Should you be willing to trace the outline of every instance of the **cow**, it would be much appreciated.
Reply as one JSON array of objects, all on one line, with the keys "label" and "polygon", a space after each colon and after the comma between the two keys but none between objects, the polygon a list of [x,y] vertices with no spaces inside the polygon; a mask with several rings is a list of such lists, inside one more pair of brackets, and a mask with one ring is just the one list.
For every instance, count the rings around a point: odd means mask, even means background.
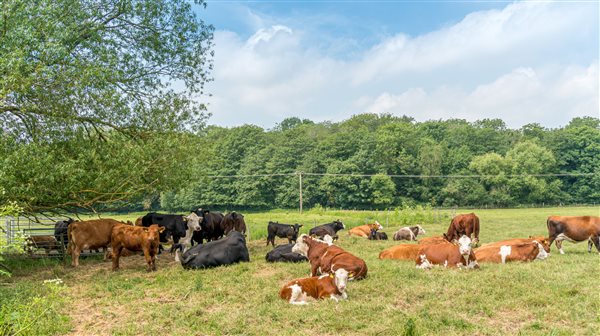
[{"label": "cow", "polygon": [[304,255],[297,253],[292,252],[292,247],[293,249],[294,244],[289,243],[284,245],[279,245],[270,251],[266,254],[265,258],[267,262],[298,262],[309,261]]},{"label": "cow", "polygon": [[535,240],[524,241],[520,239],[513,239],[484,245],[474,250],[475,256],[478,262],[504,263],[514,261],[532,261],[537,259],[541,260],[545,259],[548,255],[542,244]]},{"label": "cow", "polygon": [[371,240],[388,240],[388,237],[386,233],[384,232],[378,232],[377,229],[371,229],[370,235],[369,235],[368,239]]},{"label": "cow", "polygon": [[575,243],[588,240],[588,252],[591,253],[594,244],[599,254],[600,252],[600,217],[594,216],[551,216],[547,218],[547,226],[550,246],[554,242],[560,253],[564,254],[562,247],[562,242],[565,240]]},{"label": "cow", "polygon": [[[245,238],[242,233],[235,231],[231,231],[225,238],[192,247],[180,257],[181,263],[184,269],[193,269],[217,267],[223,265],[228,265],[240,262],[249,262],[250,260]],[[181,245],[176,244],[176,254],[180,253]]]},{"label": "cow", "polygon": [[72,223],[68,227],[68,237],[69,243],[67,249],[67,253],[71,255],[72,259],[72,266],[75,267],[79,266],[79,257],[82,250],[104,248],[105,252],[104,260],[108,260],[108,250],[107,248],[110,244],[112,230],[113,226],[124,223],[111,219],[99,219],[95,220],[80,221]]},{"label": "cow", "polygon": [[[443,236],[450,242],[459,239],[462,235],[466,235],[467,237],[471,238],[474,246],[477,246],[479,243],[479,238],[480,222],[478,217],[473,213],[467,214],[460,214],[456,216],[452,219],[446,234]],[[473,233],[474,238],[470,237]]]},{"label": "cow", "polygon": [[334,245],[329,245],[327,242],[315,239],[305,234],[302,234],[292,249],[292,252],[299,253],[307,257],[311,266],[311,276],[315,276],[319,273],[333,273],[338,269],[342,268],[349,272],[349,278],[358,280],[363,279],[367,276],[368,269],[366,263],[361,259],[353,255],[339,247]]},{"label": "cow", "polygon": [[337,239],[337,232],[345,228],[345,226],[339,219],[330,223],[320,225],[313,228],[309,230],[309,235],[315,237],[322,239],[326,234],[330,235],[334,240]]},{"label": "cow", "polygon": [[60,245],[54,236],[50,235],[34,235],[26,238],[26,249],[29,253],[33,253],[35,249],[44,249],[47,256],[51,250],[60,250]]},{"label": "cow", "polygon": [[447,239],[442,236],[432,236],[434,237],[429,237],[423,238],[418,241],[418,244],[423,245],[435,244],[446,243],[450,243]]},{"label": "cow", "polygon": [[[183,248],[183,252],[187,251],[192,245],[193,234],[197,232],[201,232],[200,218],[196,214],[192,212],[191,214],[187,216],[187,227],[186,231],[185,236],[180,239],[180,243]],[[179,262],[178,256],[176,253],[175,261]]]},{"label": "cow", "polygon": [[282,299],[286,300],[291,304],[295,304],[300,305],[307,304],[307,298],[321,299],[330,298],[337,302],[343,300],[347,299],[346,287],[348,279],[348,272],[344,269],[340,268],[333,273],[308,278],[296,279],[291,281],[282,287],[279,294]]},{"label": "cow", "polygon": [[[547,237],[541,236],[529,236],[529,238],[513,238],[509,240],[506,240],[515,243],[527,243],[535,241],[539,243],[547,254],[550,255],[550,249],[549,240]],[[502,243],[502,240],[501,242],[497,242],[485,244],[486,245],[497,244]]]},{"label": "cow", "polygon": [[349,230],[348,235],[352,235],[361,237],[368,238],[370,234],[372,229],[379,230],[383,229],[383,226],[380,225],[379,222],[375,221],[374,223],[367,224],[355,227]]},{"label": "cow", "polygon": [[117,224],[112,227],[111,234],[112,258],[112,270],[115,271],[119,269],[119,259],[124,249],[132,251],[143,251],[147,264],[147,272],[156,271],[155,257],[158,252],[159,240],[159,235],[166,228],[154,224],[147,227],[143,227],[121,224]]},{"label": "cow", "polygon": [[221,226],[224,231],[224,235],[227,235],[230,231],[234,230],[240,232],[245,235],[246,233],[246,224],[243,215],[234,211],[225,215],[221,222]]},{"label": "cow", "polygon": [[284,224],[276,222],[269,221],[267,228],[268,233],[266,245],[268,246],[270,242],[274,248],[274,242],[276,236],[282,238],[287,238],[289,244],[297,242],[298,233],[299,235],[299,229],[304,225],[296,224]]},{"label": "cow", "polygon": [[66,220],[56,222],[54,228],[54,236],[57,242],[64,242],[64,246],[68,246],[68,226],[74,222],[75,222],[75,220],[71,218],[67,218]]},{"label": "cow", "polygon": [[393,240],[398,241],[400,240],[417,241],[417,237],[418,235],[422,235],[426,233],[424,229],[419,225],[414,225],[416,226],[404,227],[399,229],[399,230],[394,233]]},{"label": "cow", "polygon": [[479,267],[474,253],[472,249],[472,241],[468,236],[464,235],[457,240],[457,245],[445,243],[437,244],[425,245],[418,251],[418,255],[415,259],[416,267],[420,269],[428,269],[436,265],[441,265],[452,268],[456,267],[461,268],[465,267],[478,269]]},{"label": "cow", "polygon": [[[148,227],[153,224],[156,224],[165,228],[160,235],[160,243],[167,243],[169,238],[172,237],[174,244],[178,244],[180,239],[186,236],[189,226],[193,227],[195,231],[199,231],[200,224],[198,216],[192,216],[192,214],[188,215],[188,216],[172,214],[162,214],[151,212],[142,217],[142,227]],[[159,246],[159,251],[162,250],[162,246]],[[170,252],[174,252],[172,248]]]},{"label": "cow", "polygon": [[388,259],[405,260],[409,260],[414,261],[417,256],[419,251],[423,246],[415,244],[399,244],[401,245],[394,246],[384,250],[379,254],[379,259]]},{"label": "cow", "polygon": [[225,231],[221,223],[223,222],[224,216],[222,213],[199,208],[194,211],[200,218],[200,223],[202,230],[199,232],[195,232],[192,238],[195,243],[203,244],[205,239],[208,242],[219,239],[224,235]]}]

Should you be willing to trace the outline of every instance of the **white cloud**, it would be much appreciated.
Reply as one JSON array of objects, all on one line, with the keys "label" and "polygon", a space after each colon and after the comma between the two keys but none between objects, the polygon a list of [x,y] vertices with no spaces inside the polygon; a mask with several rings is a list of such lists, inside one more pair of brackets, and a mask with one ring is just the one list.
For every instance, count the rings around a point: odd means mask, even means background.
[{"label": "white cloud", "polygon": [[598,114],[598,17],[588,6],[559,3],[524,2],[507,5],[504,9],[472,13],[456,24],[424,35],[413,37],[400,33],[382,40],[378,45],[363,51],[360,57],[347,60],[343,56],[326,53],[337,48],[317,48],[314,39],[302,26],[294,27],[278,24],[258,28],[255,34],[244,40],[233,32],[217,31],[215,35],[215,81],[208,87],[213,96],[209,101],[209,111],[214,114],[209,122],[224,125],[253,123],[270,128],[285,117],[297,116],[317,121],[342,119],[361,112],[388,112],[413,116],[420,120],[458,117],[473,120],[483,118],[501,118],[514,128],[533,121],[552,127],[565,124],[573,116]]}]

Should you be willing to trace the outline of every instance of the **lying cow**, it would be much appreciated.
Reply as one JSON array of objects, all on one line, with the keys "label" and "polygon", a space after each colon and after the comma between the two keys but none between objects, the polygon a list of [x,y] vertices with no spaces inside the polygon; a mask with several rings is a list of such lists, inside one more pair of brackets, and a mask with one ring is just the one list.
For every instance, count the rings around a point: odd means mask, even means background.
[{"label": "lying cow", "polygon": [[429,237],[423,238],[418,241],[418,244],[423,245],[437,244],[444,243],[450,243],[445,237],[441,236],[432,236],[434,237]]},{"label": "lying cow", "polygon": [[26,242],[26,249],[29,253],[33,253],[35,249],[44,249],[46,254],[49,255],[50,251],[55,250],[60,250],[60,245],[57,241],[55,237],[51,235],[35,235],[27,237]]},{"label": "lying cow", "polygon": [[348,235],[352,235],[360,237],[368,238],[371,233],[371,230],[379,230],[383,229],[383,225],[382,227],[379,222],[375,221],[374,223],[371,223],[355,227],[349,230]]},{"label": "lying cow", "polygon": [[329,244],[321,240],[312,238],[305,234],[302,234],[292,249],[292,252],[299,253],[307,257],[311,265],[311,276],[315,276],[319,273],[333,273],[338,269],[342,268],[349,272],[349,278],[358,280],[366,277],[368,271],[366,263],[361,259],[353,255],[337,246]]},{"label": "lying cow", "polygon": [[205,239],[208,242],[222,238],[225,232],[222,222],[225,216],[221,213],[216,211],[212,211],[200,208],[194,211],[200,218],[200,223],[202,230],[193,234],[193,242],[203,244]]},{"label": "lying cow", "polygon": [[241,233],[245,235],[246,233],[246,224],[243,215],[234,211],[225,215],[221,222],[221,226],[224,231],[224,235],[227,235],[230,231],[234,230]]},{"label": "lying cow", "polygon": [[291,252],[294,244],[290,244],[280,245],[276,247],[270,251],[266,254],[265,258],[267,262],[301,262],[309,260],[303,255],[298,253]]},{"label": "lying cow", "polygon": [[337,239],[337,232],[345,228],[345,226],[339,219],[330,223],[320,225],[313,228],[309,230],[309,235],[313,237],[317,237],[321,239],[327,234],[331,236],[334,240]]},{"label": "lying cow", "polygon": [[562,242],[565,240],[575,243],[588,240],[588,252],[591,253],[592,245],[594,245],[600,254],[600,217],[592,216],[550,216],[547,220],[547,226],[550,246],[555,240],[555,244],[561,254],[565,254],[562,248]]},{"label": "lying cow", "polygon": [[[182,266],[186,269],[192,269],[216,267],[223,265],[228,265],[244,261],[246,262],[250,261],[249,255],[245,239],[242,233],[235,231],[231,231],[224,239],[208,242],[205,244],[195,246],[186,252],[180,257],[178,257],[181,261]],[[175,253],[180,254],[181,245],[177,244],[174,248],[178,248]]]},{"label": "lying cow", "polygon": [[[450,242],[454,240],[458,240],[462,235],[466,235],[468,237],[472,239],[473,245],[477,246],[479,242],[479,238],[480,224],[479,219],[473,212],[468,214],[459,214],[453,218],[444,237]],[[473,233],[474,238],[470,237]]]},{"label": "lying cow", "polygon": [[346,286],[348,279],[348,272],[344,269],[340,268],[332,274],[326,274],[316,277],[297,279],[291,281],[282,287],[279,294],[282,299],[286,300],[291,304],[307,304],[307,298],[321,299],[330,298],[337,302],[341,299],[347,299]]},{"label": "lying cow", "polygon": [[292,225],[269,221],[267,228],[268,233],[266,246],[270,243],[274,246],[275,237],[283,238],[287,238],[289,244],[294,243],[297,241],[299,230],[303,225],[297,224],[297,223]]},{"label": "lying cow", "polygon": [[505,263],[515,261],[532,261],[537,259],[542,260],[546,258],[548,254],[545,250],[543,245],[537,241],[532,239],[528,241],[524,241],[520,239],[516,239],[512,240],[507,240],[484,245],[474,250],[475,256],[478,262]]},{"label": "lying cow", "polygon": [[72,266],[76,267],[79,266],[79,257],[82,250],[105,248],[105,253],[104,260],[108,260],[108,251],[107,247],[110,245],[112,229],[115,225],[124,224],[113,219],[98,219],[96,220],[91,220],[75,222],[68,226],[68,238],[69,242],[67,252],[72,258]]},{"label": "lying cow", "polygon": [[119,269],[119,259],[124,249],[131,251],[143,251],[147,264],[147,272],[156,271],[155,259],[158,249],[160,237],[159,236],[166,228],[154,224],[148,227],[142,227],[130,225],[117,224],[113,226],[111,233],[112,257],[112,270],[115,271]]},{"label": "lying cow", "polygon": [[420,249],[424,246],[421,245],[413,244],[399,244],[401,245],[394,246],[384,250],[379,254],[379,259],[388,259],[405,260],[409,260],[414,261],[416,258]]},{"label": "lying cow", "polygon": [[388,237],[386,233],[377,231],[377,229],[372,229],[368,238],[370,240],[388,240]]},{"label": "lying cow", "polygon": [[417,226],[404,227],[399,229],[399,230],[394,233],[393,240],[398,241],[400,240],[417,241],[417,237],[418,235],[422,235],[426,233],[424,229],[419,225],[415,225]]},{"label": "lying cow", "polygon": [[464,235],[457,240],[458,245],[445,243],[428,245],[424,245],[419,251],[415,261],[416,263],[416,267],[422,269],[428,269],[435,265],[441,265],[452,268],[456,267],[460,268],[464,267],[469,268],[479,268],[475,255],[472,249],[472,244],[471,240],[468,236]]}]

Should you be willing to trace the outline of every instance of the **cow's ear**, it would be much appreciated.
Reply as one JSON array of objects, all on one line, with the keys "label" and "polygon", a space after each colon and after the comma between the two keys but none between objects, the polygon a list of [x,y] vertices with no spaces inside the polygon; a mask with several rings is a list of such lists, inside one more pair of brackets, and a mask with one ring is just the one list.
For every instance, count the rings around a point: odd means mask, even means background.
[{"label": "cow's ear", "polygon": [[160,233],[164,232],[166,228],[163,226],[159,226],[159,231],[158,229],[159,233]]}]

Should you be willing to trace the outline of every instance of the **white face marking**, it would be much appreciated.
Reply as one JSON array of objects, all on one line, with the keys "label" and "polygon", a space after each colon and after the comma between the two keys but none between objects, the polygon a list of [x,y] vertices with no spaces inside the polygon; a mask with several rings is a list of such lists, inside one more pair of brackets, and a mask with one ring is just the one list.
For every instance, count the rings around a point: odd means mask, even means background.
[{"label": "white face marking", "polygon": [[298,239],[296,242],[296,243],[292,248],[292,252],[301,254],[302,255],[306,257],[307,257],[308,249],[308,245],[304,242],[303,238],[307,236],[306,234],[302,234]]},{"label": "white face marking", "polygon": [[464,256],[468,256],[471,252],[471,240],[468,236],[464,235],[458,240],[460,254]]},{"label": "white face marking", "polygon": [[200,223],[201,217],[198,216],[194,213],[190,213],[190,215],[186,216],[184,216],[184,220],[185,218],[188,228],[189,229],[193,231],[200,231],[201,229]]},{"label": "white face marking", "polygon": [[505,246],[501,246],[500,249],[499,253],[501,257],[502,263],[504,264],[506,260],[506,257],[510,255],[512,247],[509,245],[503,245]]},{"label": "white face marking", "polygon": [[344,269],[339,268],[341,269],[336,270],[335,273],[335,284],[339,291],[343,293],[345,291],[348,279],[348,272]]},{"label": "white face marking", "polygon": [[416,268],[421,269],[428,269],[432,267],[432,265],[428,260],[426,257],[426,255],[420,255],[421,264],[416,266]]},{"label": "white face marking", "polygon": [[536,259],[542,260],[547,258],[550,255],[544,250],[543,245],[536,241],[534,241],[538,246],[539,251],[536,257]]},{"label": "white face marking", "polygon": [[426,233],[426,231],[419,225],[417,225],[418,229],[418,234],[422,235]]},{"label": "white face marking", "polygon": [[332,244],[333,246],[333,238],[328,234],[326,234],[323,238],[323,242],[324,242],[331,246]]},{"label": "white face marking", "polygon": [[383,226],[377,221],[375,221],[375,225],[376,223],[378,227],[378,231],[379,230],[383,229]]}]

